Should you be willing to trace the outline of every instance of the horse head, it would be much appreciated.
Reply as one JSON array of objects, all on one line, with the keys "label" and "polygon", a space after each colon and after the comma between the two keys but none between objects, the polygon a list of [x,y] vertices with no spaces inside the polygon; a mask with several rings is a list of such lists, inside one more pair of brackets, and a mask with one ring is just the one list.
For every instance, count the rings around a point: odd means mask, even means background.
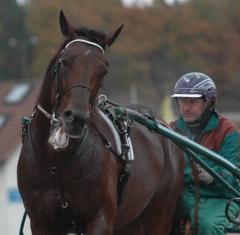
[{"label": "horse head", "polygon": [[104,77],[108,71],[108,62],[104,55],[105,49],[111,46],[123,28],[122,24],[115,32],[106,34],[98,31],[85,28],[74,28],[69,22],[61,10],[59,19],[61,31],[65,39],[62,49],[56,59],[55,68],[55,77],[52,91],[53,95],[53,113],[61,123],[66,134],[70,137],[75,138],[79,138],[83,129],[87,124],[90,116],[90,112]]}]

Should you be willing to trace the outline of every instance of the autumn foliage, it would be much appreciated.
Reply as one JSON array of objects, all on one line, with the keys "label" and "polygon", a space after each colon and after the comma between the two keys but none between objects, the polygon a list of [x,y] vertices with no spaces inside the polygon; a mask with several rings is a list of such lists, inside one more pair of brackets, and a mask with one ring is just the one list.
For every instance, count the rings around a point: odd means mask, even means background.
[{"label": "autumn foliage", "polygon": [[74,25],[90,27],[107,31],[115,30],[121,24],[125,24],[124,29],[114,46],[109,49],[108,55],[110,63],[110,71],[105,86],[110,95],[120,90],[123,94],[131,84],[137,84],[140,98],[148,103],[153,102],[167,94],[171,93],[175,81],[184,73],[192,71],[199,71],[209,74],[216,82],[219,93],[220,109],[227,110],[238,110],[233,103],[240,95],[237,88],[240,84],[240,71],[239,67],[240,55],[240,16],[238,10],[240,6],[240,0],[193,0],[183,4],[168,6],[162,1],[157,1],[152,7],[143,9],[137,8],[124,8],[119,0],[100,0],[96,1],[82,0],[60,0],[56,1],[42,0],[33,0],[26,6],[27,28],[31,34],[36,35],[39,39],[32,65],[30,74],[35,77],[41,77],[45,71],[48,63],[63,39],[58,26],[58,18],[59,10],[62,9]]}]

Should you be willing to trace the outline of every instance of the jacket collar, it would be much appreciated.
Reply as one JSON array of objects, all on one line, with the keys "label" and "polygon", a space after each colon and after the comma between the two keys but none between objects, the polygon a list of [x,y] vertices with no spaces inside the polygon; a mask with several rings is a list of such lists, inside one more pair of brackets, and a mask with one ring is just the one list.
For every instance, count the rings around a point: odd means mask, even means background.
[{"label": "jacket collar", "polygon": [[[202,133],[208,132],[213,130],[217,128],[219,125],[219,114],[215,111],[214,110],[207,124],[203,130],[202,129]],[[186,133],[190,133],[190,130],[187,124],[183,119],[181,116],[176,120],[176,128]]]}]

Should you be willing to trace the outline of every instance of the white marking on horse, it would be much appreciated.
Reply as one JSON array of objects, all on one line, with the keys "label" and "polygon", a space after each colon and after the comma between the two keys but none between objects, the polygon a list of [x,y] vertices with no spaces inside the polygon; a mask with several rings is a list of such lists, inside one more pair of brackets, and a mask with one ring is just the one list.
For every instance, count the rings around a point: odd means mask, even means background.
[{"label": "white marking on horse", "polygon": [[91,52],[91,50],[89,48],[87,51],[86,49],[85,56],[87,57]]}]

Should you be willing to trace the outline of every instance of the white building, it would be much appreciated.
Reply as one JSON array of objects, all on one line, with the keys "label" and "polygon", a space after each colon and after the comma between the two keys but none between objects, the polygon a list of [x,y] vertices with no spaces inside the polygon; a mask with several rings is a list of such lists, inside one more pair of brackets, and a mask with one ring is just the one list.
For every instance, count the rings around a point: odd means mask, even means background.
[{"label": "white building", "polygon": [[[18,81],[7,81],[0,83],[0,180],[1,184],[0,191],[0,234],[9,235],[15,235],[19,234],[19,230],[24,212],[24,208],[22,202],[17,186],[17,163],[21,146],[21,139],[20,135],[21,129],[21,125],[20,120],[22,116],[29,116],[31,113],[37,97],[40,84],[39,82],[23,82],[19,83]],[[29,221],[27,218],[24,229],[24,235],[31,235]]]}]

